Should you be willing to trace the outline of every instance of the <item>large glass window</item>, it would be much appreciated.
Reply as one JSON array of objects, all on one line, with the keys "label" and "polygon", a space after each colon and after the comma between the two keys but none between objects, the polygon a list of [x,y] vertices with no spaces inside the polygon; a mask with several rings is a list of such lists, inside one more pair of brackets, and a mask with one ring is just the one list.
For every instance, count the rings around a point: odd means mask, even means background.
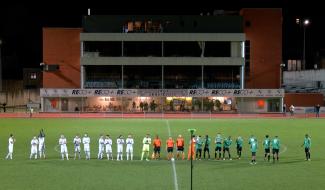
[{"label": "large glass window", "polygon": [[140,57],[153,56],[158,57],[162,56],[162,42],[124,42],[124,46],[123,44],[124,50],[124,56],[136,57]]},{"label": "large glass window", "polygon": [[121,88],[121,81],[122,69],[120,65],[101,66],[95,65],[97,66],[86,66],[85,69],[85,82],[84,87],[87,88]]},{"label": "large glass window", "polygon": [[231,55],[231,46],[230,42],[205,42],[205,46],[204,55],[206,57],[230,57]]},{"label": "large glass window", "polygon": [[162,66],[147,66],[141,65],[139,66],[124,66],[124,88],[147,89],[157,89],[161,88],[162,73],[161,68],[162,70]]},{"label": "large glass window", "polygon": [[236,89],[240,88],[240,70],[239,66],[205,66],[204,69],[204,87],[210,89]]},{"label": "large glass window", "polygon": [[122,42],[104,41],[87,41],[85,42],[84,43],[84,56],[92,56],[97,57],[95,56],[104,57],[110,57],[108,56],[115,57],[122,56]]},{"label": "large glass window", "polygon": [[164,69],[164,88],[175,89],[192,89],[201,88],[202,84],[201,73],[202,73],[201,68],[201,66],[165,66]]},{"label": "large glass window", "polygon": [[167,57],[200,57],[201,55],[201,48],[199,42],[164,42],[164,56]]}]

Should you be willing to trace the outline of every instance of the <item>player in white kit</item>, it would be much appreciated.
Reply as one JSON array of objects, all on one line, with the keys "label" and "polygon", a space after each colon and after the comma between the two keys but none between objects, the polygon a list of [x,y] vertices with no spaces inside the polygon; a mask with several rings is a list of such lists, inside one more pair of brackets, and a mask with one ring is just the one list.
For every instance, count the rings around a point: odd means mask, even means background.
[{"label": "player in white kit", "polygon": [[143,146],[141,158],[142,161],[145,153],[147,154],[146,157],[147,157],[146,160],[149,161],[149,148],[151,143],[151,139],[149,134],[147,134],[145,138],[144,136],[143,142]]},{"label": "player in white kit", "polygon": [[106,150],[107,158],[109,161],[110,157],[113,161],[112,146],[112,140],[109,135],[106,135],[105,141],[104,142]]},{"label": "player in white kit", "polygon": [[86,160],[90,160],[90,138],[87,133],[86,133],[83,138],[82,141],[84,147],[84,151],[86,156]]},{"label": "player in white kit", "polygon": [[130,160],[133,160],[133,148],[134,140],[131,135],[128,135],[128,138],[126,140],[126,150],[127,160],[129,160],[129,156],[130,156]]},{"label": "player in white kit", "polygon": [[79,160],[81,157],[80,153],[81,151],[81,147],[80,149],[81,141],[81,137],[80,139],[79,135],[75,135],[77,136],[73,139],[74,149],[74,161],[76,158],[78,153]]},{"label": "player in white kit", "polygon": [[69,160],[68,156],[67,143],[67,139],[63,136],[65,135],[61,135],[60,139],[59,140],[60,149],[62,160],[64,160],[64,155],[65,155],[67,160]]},{"label": "player in white kit", "polygon": [[104,144],[105,140],[103,135],[100,135],[100,137],[98,141],[98,157],[96,158],[101,159],[103,158],[104,148],[105,150],[105,142]]},{"label": "player in white kit", "polygon": [[8,140],[8,153],[6,157],[6,159],[9,159],[9,157],[12,161],[13,153],[14,144],[16,140],[14,138],[13,134],[10,134],[10,136]]},{"label": "player in white kit", "polygon": [[123,160],[123,148],[124,140],[122,135],[120,135],[117,140],[117,161],[122,160]]},{"label": "player in white kit", "polygon": [[45,153],[45,134],[42,128],[38,137],[38,147],[39,157],[42,158],[42,154],[44,159],[46,158]]},{"label": "player in white kit", "polygon": [[31,160],[34,155],[35,157],[35,159],[37,159],[37,155],[38,151],[37,153],[38,149],[39,141],[35,135],[31,141],[31,149],[30,158]]}]

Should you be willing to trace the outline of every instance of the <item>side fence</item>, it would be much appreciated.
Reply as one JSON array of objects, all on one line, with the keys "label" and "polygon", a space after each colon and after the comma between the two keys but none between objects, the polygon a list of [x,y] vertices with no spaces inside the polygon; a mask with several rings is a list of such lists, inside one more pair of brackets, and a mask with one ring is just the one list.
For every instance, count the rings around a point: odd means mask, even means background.
[{"label": "side fence", "polygon": [[[292,116],[288,113],[285,115],[280,113],[254,114],[226,114],[204,113],[120,113],[109,113],[105,112],[101,113],[84,113],[78,112],[76,113],[32,113],[34,114],[26,113],[4,113],[0,114],[0,118],[118,118],[127,119],[131,118],[148,119],[201,119],[233,118],[277,118],[281,119],[290,118],[315,118],[315,113],[295,114]],[[319,115],[325,119],[325,112]]]}]

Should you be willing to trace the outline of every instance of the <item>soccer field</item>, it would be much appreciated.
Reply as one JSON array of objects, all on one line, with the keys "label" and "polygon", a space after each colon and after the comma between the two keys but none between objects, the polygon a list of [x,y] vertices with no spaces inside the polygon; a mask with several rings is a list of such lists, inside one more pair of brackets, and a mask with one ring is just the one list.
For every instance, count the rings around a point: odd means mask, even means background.
[{"label": "soccer field", "polygon": [[[325,189],[325,152],[324,145],[325,120],[321,119],[214,119],[210,120],[198,119],[187,120],[177,119],[173,120],[153,119],[0,119],[0,152],[2,156],[0,160],[0,190],[31,190],[44,189],[48,190],[69,189],[81,190],[86,189],[138,189],[185,190],[190,189],[190,161],[175,160],[175,170],[171,161],[166,160],[165,142],[170,133],[175,140],[178,134],[185,136],[185,142],[189,141],[189,133],[187,129],[192,128],[197,129],[196,134],[204,136],[208,134],[213,142],[218,131],[225,137],[231,135],[233,142],[231,149],[232,157],[236,158],[235,138],[241,135],[244,139],[243,155],[241,160],[208,160],[194,161],[193,178],[193,189],[236,189],[240,190],[247,189],[251,190],[260,189],[288,189],[292,190],[305,189]],[[116,156],[116,139],[121,133],[125,138],[130,132],[135,139],[134,154],[134,161],[119,161],[97,160],[99,134],[110,134],[113,139],[113,148],[114,160]],[[84,153],[82,160],[61,160],[57,145],[60,134],[64,134],[68,141],[68,148],[70,159],[73,155],[73,145],[72,140],[77,133],[82,135],[86,132],[90,135],[91,141],[91,161],[84,160]],[[152,138],[158,133],[163,143],[162,156],[163,160],[140,161],[142,145],[142,140],[146,133],[150,133]],[[262,144],[265,134],[269,134],[272,138],[277,134],[281,140],[280,161],[274,164],[264,161],[264,151]],[[46,146],[47,160],[29,160],[30,148],[30,142],[33,136],[37,135],[42,127],[45,131],[46,137]],[[250,155],[248,139],[251,134],[257,137],[259,145],[256,165],[250,165]],[[312,162],[305,161],[304,150],[301,146],[307,132],[312,138],[311,156]],[[4,158],[7,153],[8,138],[10,133],[14,134],[16,141],[14,148],[14,160],[5,160]],[[210,148],[211,155],[214,159],[214,142]],[[188,145],[185,150],[187,156]]]}]

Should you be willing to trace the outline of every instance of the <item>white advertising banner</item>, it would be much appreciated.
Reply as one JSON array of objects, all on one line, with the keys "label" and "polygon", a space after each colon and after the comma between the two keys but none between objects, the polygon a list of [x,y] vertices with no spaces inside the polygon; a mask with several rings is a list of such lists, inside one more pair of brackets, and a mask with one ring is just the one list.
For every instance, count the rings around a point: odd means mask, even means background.
[{"label": "white advertising banner", "polygon": [[44,88],[40,90],[40,96],[43,97],[88,97],[101,96],[124,97],[284,97],[284,89],[44,89]]}]

